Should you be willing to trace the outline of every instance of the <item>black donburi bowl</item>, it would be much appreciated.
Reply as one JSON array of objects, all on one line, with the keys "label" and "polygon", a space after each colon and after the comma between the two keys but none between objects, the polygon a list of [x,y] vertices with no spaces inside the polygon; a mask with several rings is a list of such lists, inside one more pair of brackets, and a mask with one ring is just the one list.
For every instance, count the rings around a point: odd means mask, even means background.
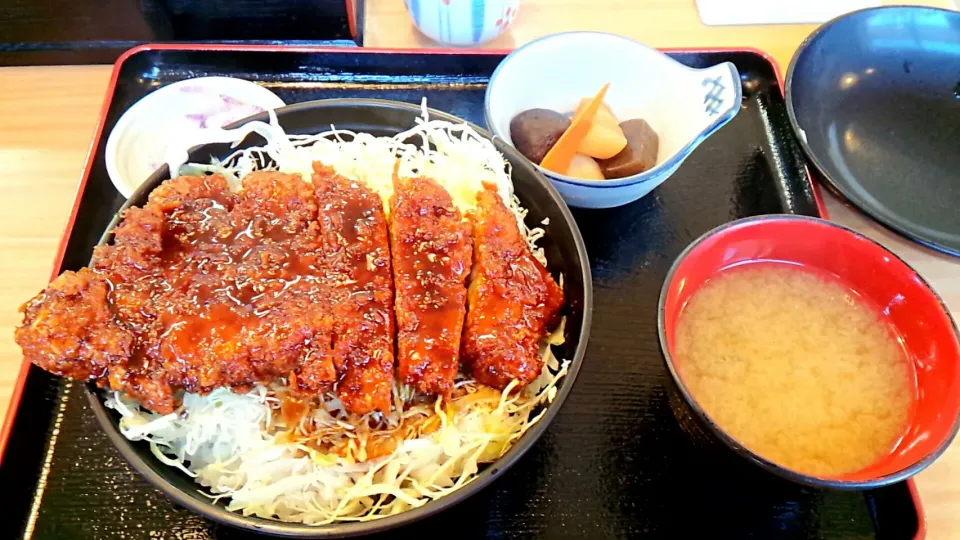
[{"label": "black donburi bowl", "polygon": [[[103,430],[121,453],[138,472],[175,502],[201,515],[224,524],[268,534],[306,538],[320,538],[354,536],[382,531],[422,519],[457,504],[488,485],[532,447],[544,432],[569,394],[579,371],[587,344],[592,308],[592,289],[589,265],[580,232],[569,210],[555,189],[530,163],[511,147],[495,139],[495,145],[511,164],[515,192],[528,211],[527,223],[538,224],[548,217],[547,234],[539,243],[545,250],[550,271],[556,276],[563,274],[567,321],[565,331],[566,342],[555,351],[558,357],[572,360],[568,374],[561,382],[555,399],[539,422],[519,439],[500,459],[482,468],[475,480],[451,494],[417,508],[392,516],[361,523],[352,522],[313,526],[245,516],[226,510],[224,502],[214,502],[199,492],[200,486],[178,469],[165,465],[153,456],[147,443],[128,441],[118,430],[119,415],[103,406],[103,393],[91,385],[86,386],[90,404]],[[394,135],[412,127],[421,111],[419,107],[397,102],[363,99],[340,99],[306,102],[281,108],[276,111],[280,123],[288,133],[303,134],[327,131],[332,123],[338,128],[381,135]],[[101,240],[101,244],[112,241],[112,231],[126,208],[145,204],[150,192],[170,175],[165,166],[150,177],[130,198],[112,222]],[[191,151],[190,162],[208,163],[212,157],[224,158],[232,151],[227,144],[212,144],[199,147]],[[464,121],[445,113],[431,110],[430,117],[459,123]],[[240,147],[258,145],[264,142],[259,135],[250,135]],[[240,122],[267,119],[265,113]],[[486,131],[476,128],[485,137],[490,137]]]}]

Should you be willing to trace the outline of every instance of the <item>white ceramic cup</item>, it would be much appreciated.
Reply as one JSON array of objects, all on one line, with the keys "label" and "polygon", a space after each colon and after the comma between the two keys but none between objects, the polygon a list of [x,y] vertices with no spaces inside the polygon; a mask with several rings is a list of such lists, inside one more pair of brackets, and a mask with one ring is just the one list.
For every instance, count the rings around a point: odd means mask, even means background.
[{"label": "white ceramic cup", "polygon": [[459,47],[467,47],[479,45],[489,41],[501,34],[510,24],[516,16],[520,0],[405,0],[406,7],[416,27],[424,34],[435,41],[447,45]]}]

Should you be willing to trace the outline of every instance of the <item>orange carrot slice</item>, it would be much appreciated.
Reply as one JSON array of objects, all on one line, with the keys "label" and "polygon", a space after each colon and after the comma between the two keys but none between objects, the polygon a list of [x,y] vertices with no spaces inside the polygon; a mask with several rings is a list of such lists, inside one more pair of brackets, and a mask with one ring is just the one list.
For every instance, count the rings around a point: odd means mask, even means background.
[{"label": "orange carrot slice", "polygon": [[610,83],[606,83],[581,112],[575,115],[570,125],[548,152],[540,164],[543,168],[563,175],[569,167],[580,144],[588,133],[593,120],[602,103]]}]

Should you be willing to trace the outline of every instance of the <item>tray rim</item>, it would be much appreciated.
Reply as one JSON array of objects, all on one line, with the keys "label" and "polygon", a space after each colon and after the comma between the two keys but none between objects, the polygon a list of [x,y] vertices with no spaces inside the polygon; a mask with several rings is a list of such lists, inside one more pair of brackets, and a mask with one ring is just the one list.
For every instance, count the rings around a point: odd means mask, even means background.
[{"label": "tray rim", "polygon": [[[317,46],[292,46],[261,44],[224,44],[212,43],[200,44],[156,42],[138,45],[126,51],[114,62],[94,131],[81,172],[81,178],[74,195],[73,205],[59,243],[50,278],[55,278],[62,263],[70,235],[74,227],[81,200],[91,173],[94,160],[103,140],[106,118],[113,101],[120,73],[127,60],[140,53],[152,51],[204,51],[361,54],[378,54],[479,55],[487,56],[506,55],[515,49],[441,48],[396,48]],[[780,65],[768,52],[754,47],[657,47],[659,51],[666,53],[723,53],[744,52],[756,54],[771,65],[778,82],[778,90],[781,97],[786,100],[784,75]],[[31,364],[23,358],[13,389],[0,433],[0,465],[2,462],[22,396]],[[913,477],[905,480],[917,517],[918,524],[914,540],[924,540],[927,535],[926,514]],[[822,188],[811,172],[810,165],[806,161],[803,165],[805,176],[809,182],[820,219],[830,219],[823,199]],[[346,0],[349,15],[351,1]]]}]

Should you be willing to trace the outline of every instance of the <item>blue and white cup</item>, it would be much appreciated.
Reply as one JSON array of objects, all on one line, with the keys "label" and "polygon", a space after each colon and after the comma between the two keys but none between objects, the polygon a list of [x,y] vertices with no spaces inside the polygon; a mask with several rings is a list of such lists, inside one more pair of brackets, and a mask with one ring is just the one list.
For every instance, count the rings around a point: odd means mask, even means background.
[{"label": "blue and white cup", "polygon": [[415,25],[424,35],[442,44],[459,47],[467,47],[480,45],[493,39],[502,33],[516,17],[520,0],[405,0],[406,7]]}]

